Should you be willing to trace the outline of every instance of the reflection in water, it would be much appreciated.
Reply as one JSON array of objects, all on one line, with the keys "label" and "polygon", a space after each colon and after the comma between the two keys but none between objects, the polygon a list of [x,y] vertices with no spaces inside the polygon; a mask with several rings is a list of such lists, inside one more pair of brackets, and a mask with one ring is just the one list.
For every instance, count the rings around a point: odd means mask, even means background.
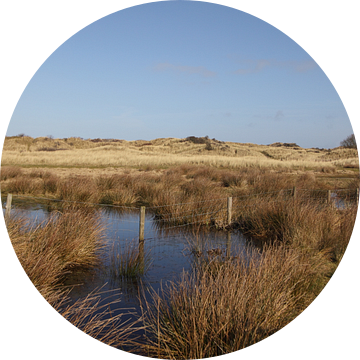
[{"label": "reflection in water", "polygon": [[[153,222],[153,215],[148,212],[145,219],[145,241],[139,243],[138,239],[139,225],[139,211],[127,211],[117,208],[104,208],[88,210],[99,216],[106,230],[105,249],[101,256],[101,264],[95,269],[79,270],[73,273],[67,278],[65,285],[70,286],[72,290],[70,296],[73,301],[85,297],[94,290],[101,288],[103,292],[116,290],[113,295],[121,298],[118,310],[132,309],[140,313],[139,296],[141,292],[150,301],[150,290],[158,291],[170,281],[176,281],[183,271],[192,271],[200,254],[210,255],[212,252],[229,257],[236,253],[247,257],[248,242],[239,232],[213,231],[198,227],[182,227],[165,230],[166,224],[162,228],[158,222]],[[138,246],[138,253],[141,259],[146,253],[151,255],[151,265],[144,275],[130,278],[111,276],[110,268],[111,264],[111,252],[117,247],[124,247],[132,241]],[[37,204],[25,202],[14,198],[13,207],[14,211],[34,222],[39,223],[47,218],[53,208],[47,204]]]}]

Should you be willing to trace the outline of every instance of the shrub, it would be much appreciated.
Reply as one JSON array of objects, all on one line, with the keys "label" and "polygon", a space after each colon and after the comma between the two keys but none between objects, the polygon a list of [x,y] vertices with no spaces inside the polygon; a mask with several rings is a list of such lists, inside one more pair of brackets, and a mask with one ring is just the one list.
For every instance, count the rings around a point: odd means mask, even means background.
[{"label": "shrub", "polygon": [[340,142],[340,146],[342,146],[346,148],[352,148],[357,149],[357,146],[355,136],[356,135],[352,134],[347,137],[347,138]]},{"label": "shrub", "polygon": [[195,144],[204,144],[208,142],[208,139],[206,139],[202,137],[201,137],[190,136],[186,138],[186,140]]},{"label": "shrub", "polygon": [[210,142],[206,142],[205,150],[210,151],[214,149]]}]

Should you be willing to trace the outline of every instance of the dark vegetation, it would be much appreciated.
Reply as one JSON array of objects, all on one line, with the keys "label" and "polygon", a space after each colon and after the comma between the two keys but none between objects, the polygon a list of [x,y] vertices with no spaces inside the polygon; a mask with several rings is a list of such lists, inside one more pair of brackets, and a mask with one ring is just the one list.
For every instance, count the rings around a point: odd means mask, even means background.
[{"label": "dark vegetation", "polygon": [[347,138],[342,141],[341,140],[340,146],[347,148],[350,148],[357,149],[357,145],[356,141],[355,136],[356,135],[352,134],[347,137]]}]

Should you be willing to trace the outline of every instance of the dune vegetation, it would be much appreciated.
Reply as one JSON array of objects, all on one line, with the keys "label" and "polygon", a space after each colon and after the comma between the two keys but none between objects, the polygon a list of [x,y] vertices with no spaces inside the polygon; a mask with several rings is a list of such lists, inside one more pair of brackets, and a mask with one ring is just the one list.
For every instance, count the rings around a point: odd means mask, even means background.
[{"label": "dune vegetation", "polygon": [[184,139],[170,138],[164,138],[147,141],[143,140],[131,141],[111,139],[86,139],[77,138],[55,139],[51,137],[35,138],[20,135],[6,138],[4,143],[2,159],[2,165],[13,165],[25,167],[44,167],[97,168],[101,169],[109,167],[139,169],[145,170],[166,168],[184,164],[203,165],[221,168],[239,169],[247,167],[274,169],[328,171],[341,170],[348,168],[358,168],[358,155],[356,149],[341,147],[333,149],[320,149],[316,148],[304,149],[295,144],[287,143],[277,143],[269,145],[259,145],[248,143],[223,142],[215,139],[190,137]]},{"label": "dune vegetation", "polygon": [[[225,354],[251,345],[275,333],[299,315],[316,297],[328,282],[342,258],[350,239],[356,216],[359,181],[358,150],[344,147],[333,149],[304,149],[294,144],[261,145],[229,143],[207,138],[159,139],[148,141],[135,141],[69,138],[60,139],[18,136],[6,138],[2,157],[1,176],[1,195],[7,194],[46,200],[56,212],[45,223],[34,225],[14,215],[7,220],[8,231],[16,253],[29,278],[48,301],[71,322],[95,338],[118,348],[126,347],[135,353],[152,357],[174,359],[204,358]],[[78,267],[86,269],[96,267],[103,250],[102,241],[104,230],[92,210],[97,204],[134,207],[147,206],[160,226],[162,222],[180,225],[193,222],[199,225],[229,230],[238,229],[256,244],[245,257],[240,253],[231,255],[199,248],[195,237],[191,243],[194,268],[150,296],[144,292],[140,298],[142,312],[130,323],[122,322],[122,314],[112,315],[101,303],[101,295],[93,293],[75,303],[68,303],[67,290],[62,285],[66,276]],[[112,277],[120,280],[125,277],[136,278],[147,269],[141,255],[132,244],[110,255]],[[335,191],[346,206],[339,208],[329,203],[328,190]],[[228,223],[226,205],[228,196],[233,200],[232,222]],[[143,335],[139,338],[133,336],[139,329]]]}]

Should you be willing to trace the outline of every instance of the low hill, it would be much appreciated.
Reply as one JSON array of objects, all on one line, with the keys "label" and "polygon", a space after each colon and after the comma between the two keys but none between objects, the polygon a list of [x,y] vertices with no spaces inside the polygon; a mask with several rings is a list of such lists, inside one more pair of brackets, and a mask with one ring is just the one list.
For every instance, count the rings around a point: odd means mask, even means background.
[{"label": "low hill", "polygon": [[236,167],[251,166],[279,168],[286,168],[301,167],[305,168],[338,167],[358,168],[358,154],[356,149],[352,149],[340,147],[332,149],[303,148],[293,143],[275,143],[268,145],[259,145],[248,143],[225,142],[205,137],[190,136],[186,138],[160,138],[152,140],[141,140],[129,141],[117,139],[84,139],[77,137],[58,139],[47,137],[34,138],[27,136],[14,136],[5,138],[2,157],[2,165],[33,166],[48,166],[109,167],[141,167],[145,166],[166,167],[173,165],[180,165],[184,163],[209,165],[219,167]]}]

